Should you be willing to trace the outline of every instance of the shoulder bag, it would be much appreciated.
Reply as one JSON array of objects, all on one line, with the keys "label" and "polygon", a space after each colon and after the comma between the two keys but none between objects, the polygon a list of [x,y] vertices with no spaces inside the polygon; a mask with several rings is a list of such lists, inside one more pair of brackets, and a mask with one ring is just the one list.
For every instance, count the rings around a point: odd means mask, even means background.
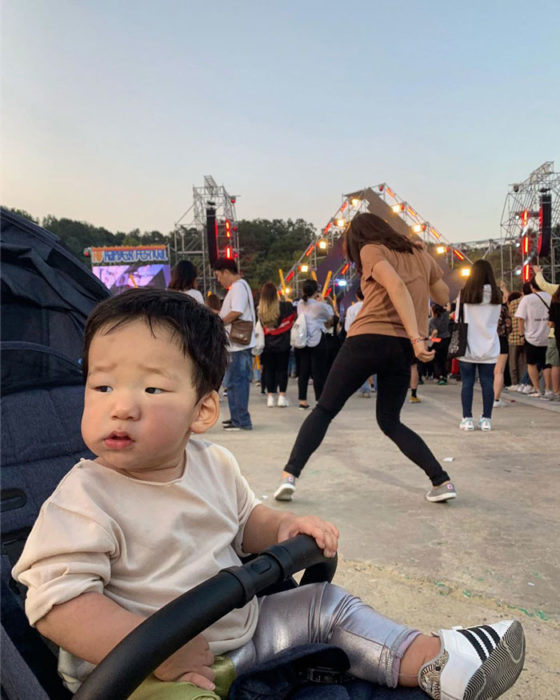
[{"label": "shoulder bag", "polygon": [[[246,320],[236,319],[231,324],[229,335],[229,341],[241,345],[249,345],[251,341],[253,332],[254,320],[249,321]],[[254,319],[254,313],[252,296],[249,292],[248,284],[244,280],[240,280],[243,282],[248,295],[248,301],[251,313]]]},{"label": "shoulder bag", "polygon": [[467,348],[468,324],[463,321],[463,303],[459,300],[459,313],[458,318],[451,331],[448,353],[448,358],[451,359],[464,356]]}]

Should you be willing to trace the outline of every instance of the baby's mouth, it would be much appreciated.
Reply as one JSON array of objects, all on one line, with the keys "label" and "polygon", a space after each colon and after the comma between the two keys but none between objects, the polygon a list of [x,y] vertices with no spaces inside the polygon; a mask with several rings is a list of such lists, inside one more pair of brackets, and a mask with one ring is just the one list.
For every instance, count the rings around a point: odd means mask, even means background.
[{"label": "baby's mouth", "polygon": [[107,448],[112,449],[122,449],[130,446],[134,442],[132,438],[125,432],[118,431],[114,431],[103,440]]}]

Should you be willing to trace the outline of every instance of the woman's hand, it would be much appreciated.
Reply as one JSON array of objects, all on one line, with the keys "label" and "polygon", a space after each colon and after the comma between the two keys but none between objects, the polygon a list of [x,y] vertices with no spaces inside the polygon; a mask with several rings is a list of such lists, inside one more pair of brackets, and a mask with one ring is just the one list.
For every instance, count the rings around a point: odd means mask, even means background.
[{"label": "woman's hand", "polygon": [[538,265],[533,265],[531,266],[534,273],[535,274],[542,273],[542,267]]},{"label": "woman's hand", "polygon": [[299,517],[287,518],[281,521],[278,528],[277,537],[279,542],[292,538],[299,534],[306,534],[312,536],[315,540],[317,544],[327,558],[331,558],[335,556],[337,551],[339,534],[338,530],[332,523],[323,520],[315,516],[301,516]]},{"label": "woman's hand", "polygon": [[434,359],[435,355],[435,351],[429,351],[425,340],[419,339],[412,343],[413,350],[416,358],[422,362],[428,362]]},{"label": "woman's hand", "polygon": [[214,660],[214,656],[210,649],[206,638],[202,635],[198,635],[181,647],[155,670],[154,674],[160,681],[184,681],[192,683],[198,687],[208,690],[214,690],[214,672],[210,667]]}]

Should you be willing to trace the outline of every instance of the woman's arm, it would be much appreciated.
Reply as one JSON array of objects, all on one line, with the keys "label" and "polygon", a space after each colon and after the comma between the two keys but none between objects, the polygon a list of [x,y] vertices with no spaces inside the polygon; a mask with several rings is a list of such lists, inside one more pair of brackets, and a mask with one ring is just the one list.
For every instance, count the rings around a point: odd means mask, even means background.
[{"label": "woman's arm", "polygon": [[395,308],[412,343],[415,356],[423,362],[430,361],[435,355],[435,351],[428,351],[425,341],[419,340],[420,336],[414,306],[409,292],[405,284],[390,263],[386,261],[380,261],[372,268],[372,277],[386,289],[392,303]]}]

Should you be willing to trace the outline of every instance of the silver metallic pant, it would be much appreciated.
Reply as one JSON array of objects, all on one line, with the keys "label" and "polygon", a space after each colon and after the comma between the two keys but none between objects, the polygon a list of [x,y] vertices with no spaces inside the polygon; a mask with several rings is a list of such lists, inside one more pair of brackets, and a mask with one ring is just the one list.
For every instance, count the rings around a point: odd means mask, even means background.
[{"label": "silver metallic pant", "polygon": [[406,650],[420,632],[385,618],[359,599],[338,586],[326,583],[308,585],[261,598],[258,624],[252,640],[240,648],[228,654],[236,669],[238,675],[265,661],[275,654],[287,648],[309,643],[327,643],[342,648],[350,660],[350,672],[356,677],[390,687],[397,687],[401,659]]}]

